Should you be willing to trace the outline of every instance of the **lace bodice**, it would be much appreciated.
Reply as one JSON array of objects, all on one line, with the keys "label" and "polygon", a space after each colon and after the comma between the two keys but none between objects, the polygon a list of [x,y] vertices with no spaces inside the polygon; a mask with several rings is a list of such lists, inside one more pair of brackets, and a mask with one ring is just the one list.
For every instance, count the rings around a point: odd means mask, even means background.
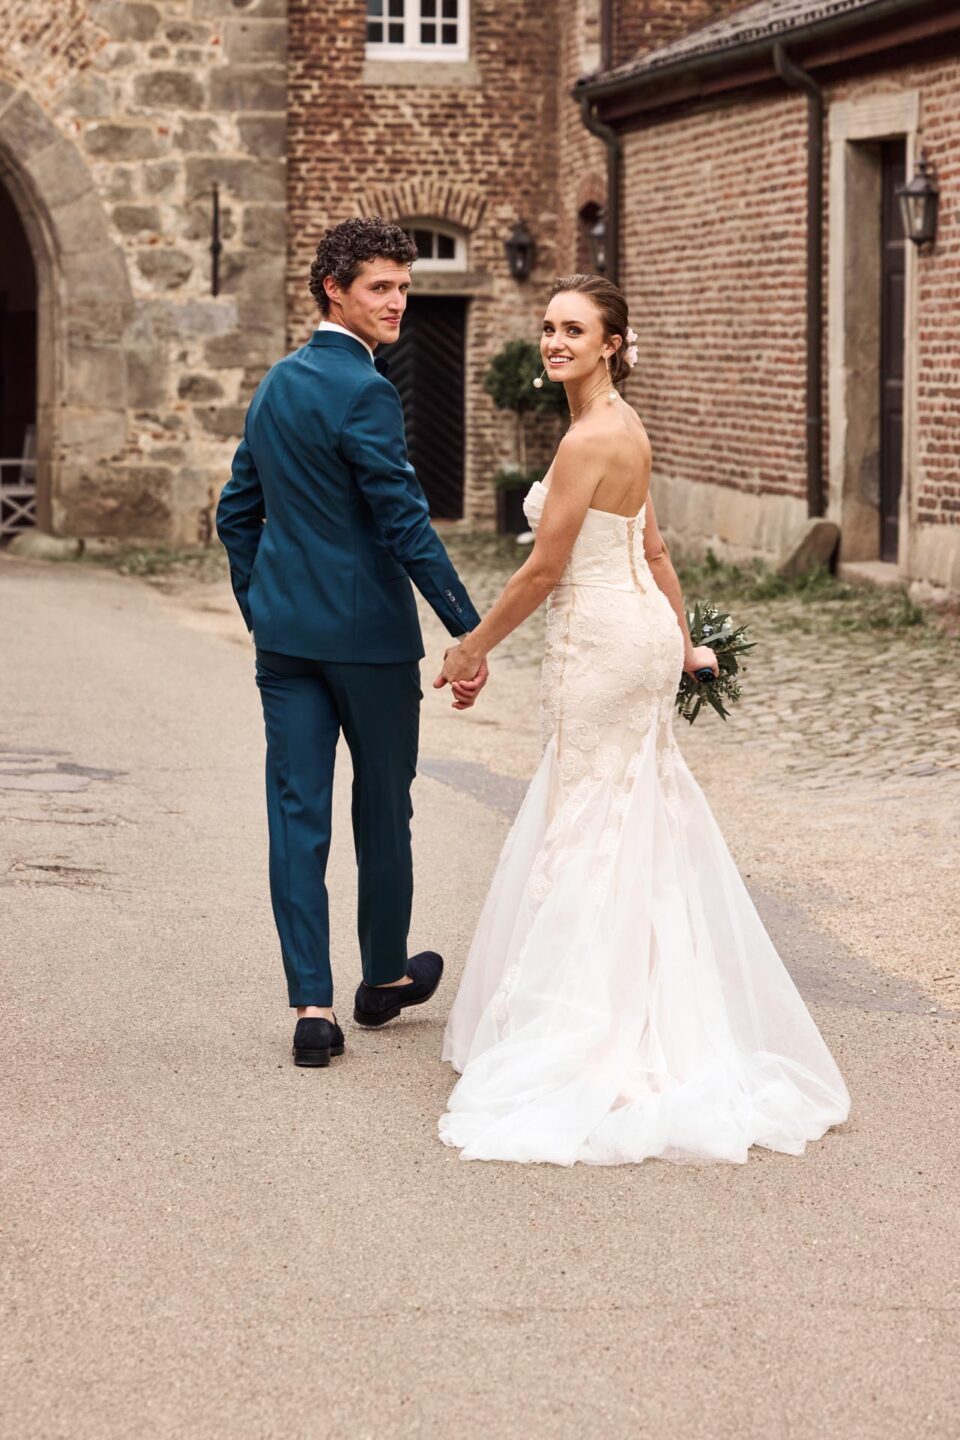
[{"label": "lace bodice", "polygon": [[[554,587],[547,604],[544,661],[541,686],[541,736],[544,746],[555,739],[560,773],[566,782],[613,773],[625,774],[641,737],[653,727],[659,730],[658,755],[662,768],[673,763],[671,712],[682,663],[682,638],[674,613],[650,572],[643,550],[644,507],[632,518],[593,509],[588,510],[559,583]],[[540,523],[548,490],[539,480],[531,488],[524,501],[525,513],[534,531]]]},{"label": "lace bodice", "polygon": [[[654,583],[644,555],[643,538],[646,505],[634,517],[626,517],[594,509],[588,510],[560,583],[642,592]],[[533,484],[524,501],[524,512],[533,530],[538,528],[549,489],[540,480]]]}]

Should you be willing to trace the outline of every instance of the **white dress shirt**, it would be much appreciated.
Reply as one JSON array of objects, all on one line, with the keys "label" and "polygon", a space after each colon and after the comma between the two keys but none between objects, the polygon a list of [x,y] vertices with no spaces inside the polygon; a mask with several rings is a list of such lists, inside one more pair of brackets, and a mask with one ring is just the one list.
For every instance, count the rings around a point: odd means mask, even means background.
[{"label": "white dress shirt", "polygon": [[347,335],[361,343],[373,359],[373,350],[369,344],[358,335],[343,326],[336,323],[324,320],[319,323],[316,328],[318,332],[335,332]]}]

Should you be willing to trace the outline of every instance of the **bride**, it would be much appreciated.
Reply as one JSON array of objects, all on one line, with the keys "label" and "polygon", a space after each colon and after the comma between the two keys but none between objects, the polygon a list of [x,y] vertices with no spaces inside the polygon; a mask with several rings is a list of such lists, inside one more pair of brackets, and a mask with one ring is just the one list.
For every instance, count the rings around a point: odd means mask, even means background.
[{"label": "bride", "polygon": [[644,426],[615,389],[635,359],[624,296],[610,281],[578,274],[557,283],[543,323],[541,354],[549,380],[564,384],[572,421],[546,476],[531,487],[524,508],[536,537],[533,550],[477,629],[447,653],[437,684],[470,682],[493,649],[549,596],[541,697],[542,760],[500,857],[446,1030],[443,1055],[461,1075],[439,1124],[440,1138],[467,1159],[613,1164],[655,1157],[678,1162],[744,1162],[753,1144],[796,1155],[848,1115],[849,1098],[843,1079],[758,917],[708,806],[671,733],[678,676],[717,664],[711,649],[691,647],[680,587],[649,498],[651,450]]}]

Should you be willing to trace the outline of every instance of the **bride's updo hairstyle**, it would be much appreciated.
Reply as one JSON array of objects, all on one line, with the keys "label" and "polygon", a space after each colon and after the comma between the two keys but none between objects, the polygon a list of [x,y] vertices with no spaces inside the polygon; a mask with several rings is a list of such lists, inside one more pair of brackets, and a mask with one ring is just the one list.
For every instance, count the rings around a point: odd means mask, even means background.
[{"label": "bride's updo hairstyle", "polygon": [[628,306],[625,297],[619,288],[610,281],[597,274],[576,274],[555,280],[551,295],[567,292],[573,292],[586,295],[593,301],[600,313],[607,338],[621,337],[621,344],[609,358],[609,372],[614,384],[620,385],[630,372],[631,364],[627,357]]}]

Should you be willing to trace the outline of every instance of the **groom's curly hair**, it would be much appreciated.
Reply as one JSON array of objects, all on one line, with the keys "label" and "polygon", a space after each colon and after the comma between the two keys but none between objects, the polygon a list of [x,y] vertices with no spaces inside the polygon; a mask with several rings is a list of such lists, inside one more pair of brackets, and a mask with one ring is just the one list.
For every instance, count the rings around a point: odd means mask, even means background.
[{"label": "groom's curly hair", "polygon": [[318,245],[309,278],[309,289],[323,315],[328,314],[330,303],[323,286],[324,277],[331,276],[342,289],[348,289],[357,275],[362,264],[376,258],[382,258],[409,265],[417,258],[418,251],[410,236],[398,225],[379,216],[347,220],[327,230]]}]

